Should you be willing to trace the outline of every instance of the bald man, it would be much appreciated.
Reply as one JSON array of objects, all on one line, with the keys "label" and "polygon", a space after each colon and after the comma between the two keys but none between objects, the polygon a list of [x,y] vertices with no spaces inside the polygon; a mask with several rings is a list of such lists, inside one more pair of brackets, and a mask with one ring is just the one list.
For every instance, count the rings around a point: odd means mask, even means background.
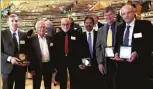
[{"label": "bald man", "polygon": [[[118,63],[118,68],[116,78],[117,82],[116,87],[116,89],[145,89],[144,85],[147,78],[147,76],[151,67],[151,49],[153,40],[150,38],[153,38],[152,35],[153,34],[152,31],[153,28],[151,22],[143,20],[136,20],[135,17],[135,13],[134,8],[130,5],[126,5],[121,8],[121,15],[125,23],[121,24],[117,29],[116,39],[115,50],[115,59]],[[130,51],[122,51],[121,46],[127,49],[127,47],[131,47],[131,53]],[[130,55],[129,57],[125,57],[128,52],[130,53]],[[122,55],[120,54],[126,54],[124,55],[120,56]]]},{"label": "bald man", "polygon": [[46,29],[44,21],[38,21],[35,26],[37,33],[36,35],[30,38],[29,37],[28,44],[29,49],[28,54],[28,58],[30,62],[30,72],[33,76],[33,89],[40,89],[40,88],[42,77],[43,74],[44,86],[45,84],[45,89],[51,89],[51,83],[52,73],[53,65],[52,58],[53,60],[52,56],[53,50],[52,52],[53,47],[52,38],[51,36],[45,35]]},{"label": "bald man", "polygon": [[70,23],[68,18],[62,18],[61,21],[61,25],[62,31],[55,34],[54,37],[55,54],[56,61],[57,67],[56,65],[60,78],[59,80],[60,84],[60,89],[67,89],[67,70],[68,68],[70,78],[70,82],[71,86],[70,84],[71,89],[80,89],[76,87],[79,87],[78,83],[79,79],[78,80],[79,73],[79,69],[78,65],[80,64],[81,54],[81,50],[82,50],[81,46],[80,42],[81,43],[80,33],[78,31],[72,30],[70,28]]}]

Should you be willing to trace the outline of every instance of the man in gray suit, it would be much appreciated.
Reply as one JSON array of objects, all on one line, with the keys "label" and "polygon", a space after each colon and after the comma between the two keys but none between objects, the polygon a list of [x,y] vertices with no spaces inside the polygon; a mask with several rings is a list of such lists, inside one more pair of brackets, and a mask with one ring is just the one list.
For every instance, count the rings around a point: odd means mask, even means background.
[{"label": "man in gray suit", "polygon": [[1,50],[2,54],[1,59],[1,68],[3,87],[2,89],[13,89],[13,84],[15,83],[14,89],[25,89],[25,78],[26,68],[27,64],[26,63],[18,62],[20,61],[19,57],[19,53],[25,53],[25,44],[26,34],[18,30],[18,26],[19,22],[18,21],[19,17],[17,15],[13,14],[12,14],[8,17],[8,21],[9,29],[5,30],[1,32]]},{"label": "man in gray suit", "polygon": [[[98,65],[99,70],[102,74],[106,74],[106,83],[107,89],[114,89],[114,82],[115,74],[116,66],[115,62],[110,58],[113,57],[113,55],[108,55],[110,54],[104,55],[107,53],[106,50],[107,49],[111,49],[111,50],[113,54],[113,49],[115,42],[115,38],[117,23],[115,20],[115,12],[113,8],[114,7],[109,6],[104,9],[104,17],[107,23],[108,24],[106,24],[102,27],[98,29],[97,39],[96,46],[96,54]],[[106,72],[107,70],[107,74]]]}]

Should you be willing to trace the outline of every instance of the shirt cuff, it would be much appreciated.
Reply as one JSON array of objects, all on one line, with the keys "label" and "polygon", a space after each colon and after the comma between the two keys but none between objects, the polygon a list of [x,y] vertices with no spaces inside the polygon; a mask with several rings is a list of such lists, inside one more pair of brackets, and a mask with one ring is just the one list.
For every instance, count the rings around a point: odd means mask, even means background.
[{"label": "shirt cuff", "polygon": [[13,57],[9,56],[7,59],[8,62],[11,62],[11,58]]}]

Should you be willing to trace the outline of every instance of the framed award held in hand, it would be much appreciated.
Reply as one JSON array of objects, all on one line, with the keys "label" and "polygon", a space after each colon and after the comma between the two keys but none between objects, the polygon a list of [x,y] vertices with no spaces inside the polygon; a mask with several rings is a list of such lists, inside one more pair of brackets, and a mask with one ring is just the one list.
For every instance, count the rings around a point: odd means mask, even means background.
[{"label": "framed award held in hand", "polygon": [[131,46],[121,46],[120,48],[120,52],[119,57],[126,60],[130,58],[131,56],[132,49]]},{"label": "framed award held in hand", "polygon": [[91,61],[90,57],[86,58],[82,58],[82,64],[87,67],[90,67],[91,65]]},{"label": "framed award held in hand", "polygon": [[113,49],[115,48],[111,47],[106,47],[105,50],[105,57],[111,57],[109,58],[114,57],[114,54]]}]

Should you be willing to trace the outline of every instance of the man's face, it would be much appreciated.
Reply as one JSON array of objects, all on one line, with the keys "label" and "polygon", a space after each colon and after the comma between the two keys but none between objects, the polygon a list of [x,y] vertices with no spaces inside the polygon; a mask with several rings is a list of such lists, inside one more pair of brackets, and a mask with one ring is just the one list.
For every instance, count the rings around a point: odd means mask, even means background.
[{"label": "man's face", "polygon": [[61,27],[64,32],[68,32],[70,28],[70,24],[69,21],[65,20],[64,20],[62,21],[61,22]]},{"label": "man's face", "polygon": [[8,19],[8,24],[11,30],[15,32],[17,29],[19,24],[18,19],[18,17],[13,17]]},{"label": "man's face", "polygon": [[131,23],[135,17],[135,14],[133,10],[129,8],[122,8],[121,11],[121,15],[123,19],[126,23]]},{"label": "man's face", "polygon": [[115,15],[112,11],[108,11],[110,12],[104,13],[104,17],[106,21],[108,24],[112,24],[114,21]]},{"label": "man's face", "polygon": [[36,29],[38,33],[40,36],[44,36],[46,32],[46,30],[45,23],[39,23],[39,24]]},{"label": "man's face", "polygon": [[94,25],[91,19],[87,19],[84,24],[85,24],[85,26],[86,30],[90,32],[91,31],[92,31]]}]

